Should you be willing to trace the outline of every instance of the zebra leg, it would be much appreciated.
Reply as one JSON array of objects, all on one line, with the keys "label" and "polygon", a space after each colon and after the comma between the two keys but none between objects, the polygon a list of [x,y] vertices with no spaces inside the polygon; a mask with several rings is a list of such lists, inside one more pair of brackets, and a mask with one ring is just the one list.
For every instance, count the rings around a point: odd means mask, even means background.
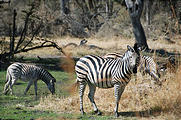
[{"label": "zebra leg", "polygon": [[8,93],[10,84],[11,84],[11,80],[8,80],[4,87],[4,89],[3,93],[6,95]]},{"label": "zebra leg", "polygon": [[134,74],[135,84],[137,83],[137,73]]},{"label": "zebra leg", "polygon": [[31,80],[30,80],[26,89],[25,90],[24,94],[25,96],[27,92],[33,83]]},{"label": "zebra leg", "polygon": [[88,84],[89,86],[89,91],[88,98],[90,99],[90,103],[91,102],[94,109],[94,112],[99,115],[101,115],[101,113],[98,109],[94,100],[95,90],[96,92],[96,87],[90,84]]},{"label": "zebra leg", "polygon": [[35,81],[34,84],[35,94],[37,98],[37,81]]},{"label": "zebra leg", "polygon": [[5,83],[3,94],[5,94],[6,95],[9,90],[9,88],[8,88],[10,84],[11,80],[11,78],[7,69],[6,80],[6,85]]},{"label": "zebra leg", "polygon": [[163,84],[159,81],[159,77],[154,73],[156,72],[151,72],[149,73],[151,77],[153,77],[156,84],[160,86]]},{"label": "zebra leg", "polygon": [[11,80],[10,83],[10,94],[13,95],[13,86],[15,83],[17,79],[18,78],[15,78]]},{"label": "zebra leg", "polygon": [[80,110],[82,115],[86,114],[85,113],[83,109],[83,97],[85,89],[87,83],[85,82],[79,82],[79,90],[80,104]]},{"label": "zebra leg", "polygon": [[115,111],[115,117],[118,117],[119,116],[118,111],[119,103],[120,99],[125,87],[120,85],[121,84],[116,84],[114,85],[115,97],[116,102]]}]

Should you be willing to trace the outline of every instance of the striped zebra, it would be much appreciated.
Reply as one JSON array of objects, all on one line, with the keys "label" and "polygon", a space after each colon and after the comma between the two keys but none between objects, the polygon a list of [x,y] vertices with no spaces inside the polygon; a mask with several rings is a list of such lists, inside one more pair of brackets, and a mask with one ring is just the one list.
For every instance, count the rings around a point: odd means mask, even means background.
[{"label": "striped zebra", "polygon": [[37,81],[41,79],[44,83],[45,82],[48,88],[53,95],[55,93],[55,89],[54,84],[56,81],[56,79],[46,70],[40,67],[34,66],[36,65],[31,65],[23,63],[12,63],[7,69],[6,79],[6,83],[4,87],[4,94],[7,94],[10,89],[10,93],[13,94],[13,86],[18,79],[22,80],[26,82],[27,81],[29,82],[27,88],[25,90],[24,94],[26,94],[33,83],[34,83],[35,94],[37,97]]},{"label": "striped zebra", "polygon": [[[155,62],[152,57],[141,55],[140,56],[140,63],[138,67],[139,71],[140,72],[141,72],[143,76],[146,74],[148,74],[155,80],[157,84],[161,85],[160,81],[159,80],[160,75],[157,68],[157,64]],[[124,56],[120,53],[109,53],[105,55],[104,58],[109,59],[114,59],[121,58]],[[135,75],[135,79],[137,79],[136,74]]]},{"label": "striped zebra", "polygon": [[83,105],[83,97],[85,88],[88,83],[89,88],[89,92],[88,96],[93,106],[94,110],[94,112],[98,114],[99,115],[101,114],[97,107],[95,102],[94,99],[94,95],[97,87],[101,88],[105,88],[105,89],[114,87],[115,93],[116,104],[115,109],[115,116],[118,117],[118,107],[120,98],[124,90],[126,85],[129,83],[131,76],[132,73],[136,73],[137,71],[137,67],[139,63],[139,53],[135,44],[134,48],[133,48],[128,45],[127,47],[128,49],[125,53],[122,58],[114,59],[106,59],[102,57],[99,56],[89,55],[83,57],[78,60],[75,67],[75,71],[77,76],[77,83],[79,83],[79,88],[80,106],[80,110],[82,114],[84,114]]}]

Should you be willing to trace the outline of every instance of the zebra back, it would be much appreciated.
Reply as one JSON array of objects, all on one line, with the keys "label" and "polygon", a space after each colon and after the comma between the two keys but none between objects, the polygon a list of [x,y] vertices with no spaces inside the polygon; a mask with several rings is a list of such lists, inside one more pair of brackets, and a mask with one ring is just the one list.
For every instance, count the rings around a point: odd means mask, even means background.
[{"label": "zebra back", "polygon": [[141,62],[141,63],[139,67],[139,68],[143,75],[146,73],[147,73],[157,81],[158,81],[159,77],[159,73],[157,67],[157,65],[153,58],[148,56],[142,56],[141,59],[142,57]]},{"label": "zebra back", "polygon": [[[159,78],[159,74],[157,69],[157,65],[152,57],[146,56],[141,55],[140,58],[140,63],[138,67],[139,70],[142,74],[143,76],[146,72],[147,73],[151,76],[156,80],[160,79]],[[121,58],[124,56],[120,53],[109,53],[104,56],[103,57],[107,59],[114,59]]]},{"label": "zebra back", "polygon": [[106,59],[102,57],[98,56],[90,55],[80,58],[78,62],[76,64],[75,69],[77,76],[77,82],[81,82],[85,81],[95,85],[98,87],[105,88],[113,87],[113,86],[115,83],[126,84],[129,82],[131,74],[133,73],[135,68],[137,69],[137,58],[139,58],[139,56],[135,53],[133,49],[128,47],[129,49],[122,58],[114,59]]},{"label": "zebra back", "polygon": [[40,79],[46,83],[47,85],[51,83],[49,82],[56,82],[56,79],[46,70],[40,67],[33,65],[23,63],[19,63],[17,62],[12,64],[8,67],[7,72],[10,74],[8,75],[13,75],[15,77],[19,79],[21,79],[25,81],[34,79],[38,80]]},{"label": "zebra back", "polygon": [[108,59],[106,58],[110,59],[114,59],[121,58],[124,56],[120,53],[115,53],[117,52],[113,53],[109,53],[103,56],[103,58]]}]

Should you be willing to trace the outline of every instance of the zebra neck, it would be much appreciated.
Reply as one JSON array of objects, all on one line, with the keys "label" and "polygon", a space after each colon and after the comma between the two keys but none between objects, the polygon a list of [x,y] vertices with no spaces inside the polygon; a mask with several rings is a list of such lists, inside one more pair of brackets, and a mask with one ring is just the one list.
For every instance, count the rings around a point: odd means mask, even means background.
[{"label": "zebra neck", "polygon": [[121,59],[123,60],[119,60],[119,62],[116,66],[114,70],[113,72],[112,70],[113,74],[113,75],[117,75],[116,74],[121,77],[123,78],[127,77],[125,78],[130,79],[131,77],[131,73],[132,75],[133,71],[129,63],[129,59],[123,59],[125,60]]},{"label": "zebra neck", "polygon": [[48,72],[43,69],[41,69],[41,72],[39,74],[40,79],[47,84],[49,83],[50,76],[48,75],[50,74],[46,73]]}]

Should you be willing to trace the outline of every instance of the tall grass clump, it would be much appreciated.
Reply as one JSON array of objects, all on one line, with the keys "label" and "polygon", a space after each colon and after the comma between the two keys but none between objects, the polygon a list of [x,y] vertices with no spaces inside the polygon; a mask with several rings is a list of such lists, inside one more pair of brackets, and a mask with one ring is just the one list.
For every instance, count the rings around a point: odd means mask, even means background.
[{"label": "tall grass clump", "polygon": [[[139,72],[138,75],[138,79],[135,83],[134,79],[132,79],[127,86],[121,97],[119,109],[121,113],[127,112],[128,113],[132,114],[133,112],[136,117],[144,117],[143,113],[145,113],[149,116],[153,116],[158,115],[157,119],[161,119],[158,117],[163,116],[165,118],[169,116],[175,116],[172,118],[179,118],[181,111],[181,66],[179,66],[175,73],[168,71],[165,75],[160,78],[160,81],[162,81],[162,85],[161,86],[154,84],[153,85],[152,79],[148,76],[147,75],[143,77]],[[80,114],[79,107],[79,97],[78,92],[76,93],[72,91],[68,91],[70,92],[68,96],[53,96],[43,97],[40,99],[40,103],[36,106],[35,105],[34,109],[46,110],[50,110],[63,113],[67,113]],[[113,115],[113,112],[115,105],[114,89],[101,89],[97,88],[96,90],[95,97],[95,101],[98,107],[103,113],[103,115]],[[87,96],[89,91],[87,86],[85,91],[84,100],[84,110],[89,113],[93,111],[92,105],[91,104]],[[64,85],[66,90],[68,86],[70,89],[72,84],[68,83]],[[75,77],[74,80],[75,82]]]},{"label": "tall grass clump", "polygon": [[[177,62],[178,67],[175,66],[175,68],[174,72],[170,71],[173,70],[168,68],[168,71],[166,75],[161,78],[162,84],[162,86],[158,89],[154,89],[150,91],[149,95],[146,99],[148,104],[147,104],[151,110],[159,110],[164,113],[168,113],[173,114],[177,116],[180,116],[181,112],[181,65],[178,63]],[[179,61],[179,59],[180,58],[177,58],[178,60],[175,61]]]}]

